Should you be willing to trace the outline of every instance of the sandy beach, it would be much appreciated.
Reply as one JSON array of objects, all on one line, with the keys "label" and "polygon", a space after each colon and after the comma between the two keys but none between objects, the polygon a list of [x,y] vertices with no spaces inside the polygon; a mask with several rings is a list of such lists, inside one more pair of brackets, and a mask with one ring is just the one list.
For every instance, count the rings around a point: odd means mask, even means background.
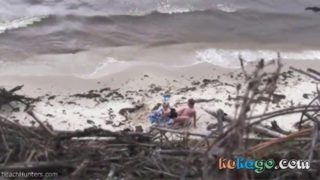
[{"label": "sandy beach", "polygon": [[[150,125],[147,118],[153,107],[162,100],[162,94],[171,94],[170,105],[178,109],[185,106],[187,99],[193,98],[197,101],[196,108],[199,119],[196,128],[192,128],[191,131],[206,134],[208,124],[217,122],[215,118],[205,112],[204,109],[211,110],[223,109],[231,118],[235,109],[236,85],[245,83],[241,69],[237,68],[230,69],[206,63],[201,63],[196,65],[183,67],[167,67],[152,65],[135,65],[100,78],[81,78],[73,76],[1,76],[0,84],[4,87],[9,89],[18,85],[25,85],[18,93],[40,99],[35,105],[34,111],[38,118],[49,124],[56,130],[79,130],[91,127],[97,127],[116,131],[127,128],[134,129],[135,126],[142,126],[146,131]],[[284,66],[276,93],[285,97],[278,102],[272,104],[268,110],[271,111],[296,105],[301,105],[309,103],[316,93],[316,84],[308,77],[288,69],[289,65],[303,69],[310,67],[315,69],[320,68],[320,62],[312,61],[283,61]],[[13,110],[9,107],[2,107],[1,112],[13,121],[26,125],[35,126],[34,120],[24,112],[24,106],[11,104],[20,108]],[[286,130],[294,130],[294,125],[299,119],[299,115],[290,115],[280,119],[275,119],[280,127]],[[130,114],[125,109],[132,109]],[[253,69],[248,64],[247,69]],[[271,122],[263,122],[267,124]]]}]

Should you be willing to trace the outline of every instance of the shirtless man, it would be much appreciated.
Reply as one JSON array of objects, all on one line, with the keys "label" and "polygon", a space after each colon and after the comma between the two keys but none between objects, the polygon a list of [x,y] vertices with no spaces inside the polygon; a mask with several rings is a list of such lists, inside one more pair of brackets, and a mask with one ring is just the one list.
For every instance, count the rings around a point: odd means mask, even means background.
[{"label": "shirtless man", "polygon": [[174,127],[176,127],[180,125],[184,125],[184,123],[185,123],[192,118],[193,118],[194,126],[195,129],[196,127],[196,110],[194,108],[195,101],[193,99],[189,99],[188,102],[188,107],[182,109],[177,112],[178,116],[175,120],[174,123]]}]

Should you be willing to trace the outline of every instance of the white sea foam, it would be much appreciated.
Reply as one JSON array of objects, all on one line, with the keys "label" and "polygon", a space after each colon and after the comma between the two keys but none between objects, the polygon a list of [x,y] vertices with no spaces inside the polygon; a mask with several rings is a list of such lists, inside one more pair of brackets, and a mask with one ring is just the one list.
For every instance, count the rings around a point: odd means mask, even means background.
[{"label": "white sea foam", "polygon": [[26,27],[33,24],[37,22],[39,22],[43,19],[47,17],[48,16],[40,16],[36,17],[27,17],[16,19],[14,20],[1,23],[0,24],[0,33],[1,33],[5,32],[9,30],[21,28]]},{"label": "white sea foam", "polygon": [[[239,56],[243,57],[245,60],[249,62],[258,60],[262,58],[266,60],[270,60],[278,58],[277,57],[277,53],[276,51],[268,50],[246,50],[248,49],[243,50],[211,49],[204,49],[206,50],[201,50],[196,52],[196,58],[198,62],[205,62],[225,67],[234,68],[240,67],[239,66]],[[290,51],[284,52],[280,52],[281,56],[282,59],[295,60],[320,60],[320,50],[301,50],[303,51],[299,51],[291,52]]]},{"label": "white sea foam", "polygon": [[[183,8],[162,8],[164,7],[160,8],[159,7],[158,12],[166,14],[179,14],[191,12],[193,11],[191,9]],[[197,11],[199,11],[198,9]]]},{"label": "white sea foam", "polygon": [[[125,63],[129,63],[127,62],[118,60],[114,58],[110,57],[109,56],[106,60],[99,64],[93,72],[87,75],[83,76],[83,77],[90,78],[97,76],[99,76],[100,73],[104,74],[117,72],[117,68],[118,70],[120,67],[124,68],[125,66],[126,68]],[[111,64],[113,68],[111,69],[110,70]],[[119,67],[116,67],[117,66]],[[107,69],[109,70],[106,70]]]},{"label": "white sea foam", "polygon": [[236,12],[239,8],[237,8],[233,5],[229,4],[217,4],[217,8],[222,11],[230,13]]}]

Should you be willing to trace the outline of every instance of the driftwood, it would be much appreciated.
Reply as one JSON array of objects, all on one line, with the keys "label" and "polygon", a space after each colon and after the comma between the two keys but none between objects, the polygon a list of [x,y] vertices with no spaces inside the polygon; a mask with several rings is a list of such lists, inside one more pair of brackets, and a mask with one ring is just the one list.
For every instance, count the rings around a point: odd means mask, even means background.
[{"label": "driftwood", "polygon": [[289,68],[295,71],[305,75],[315,80],[320,81],[320,76],[317,75],[320,73],[314,70],[308,69],[311,70],[312,73],[317,72],[315,75],[304,71],[303,70],[292,67]]},{"label": "driftwood", "polygon": [[278,126],[277,121],[272,121],[271,124],[272,128],[271,126],[271,129],[280,133],[283,134],[287,135],[291,133],[290,132],[283,129],[279,127],[279,124]]},{"label": "driftwood", "polygon": [[[223,131],[223,122],[227,122],[230,123],[234,121],[229,117],[220,109],[216,112],[214,112],[204,109],[207,113],[217,118],[218,124],[218,131],[222,133]],[[261,134],[268,137],[283,137],[284,135],[283,133],[279,133],[279,132],[268,129],[260,125],[257,125],[252,127],[252,131],[256,133]]]},{"label": "driftwood", "polygon": [[7,105],[13,109],[16,107],[14,107],[9,103],[14,102],[19,102],[27,106],[27,107],[36,101],[38,100],[36,99],[35,99],[21,95],[15,93],[23,88],[23,86],[18,86],[11,89],[12,90],[7,90],[3,88],[0,88],[0,110],[2,106]]},{"label": "driftwood", "polygon": [[244,64],[244,59],[240,56],[239,55],[239,59],[241,67],[241,68],[246,79],[248,79],[248,75],[245,69]]}]

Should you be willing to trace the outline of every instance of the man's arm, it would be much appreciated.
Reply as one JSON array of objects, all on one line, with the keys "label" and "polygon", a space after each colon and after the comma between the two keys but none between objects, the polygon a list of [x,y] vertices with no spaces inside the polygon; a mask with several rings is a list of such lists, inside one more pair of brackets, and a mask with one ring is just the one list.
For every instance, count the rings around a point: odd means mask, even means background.
[{"label": "man's arm", "polygon": [[180,116],[181,116],[183,112],[185,109],[186,108],[181,108],[183,109],[180,109],[177,111],[177,115]]}]

